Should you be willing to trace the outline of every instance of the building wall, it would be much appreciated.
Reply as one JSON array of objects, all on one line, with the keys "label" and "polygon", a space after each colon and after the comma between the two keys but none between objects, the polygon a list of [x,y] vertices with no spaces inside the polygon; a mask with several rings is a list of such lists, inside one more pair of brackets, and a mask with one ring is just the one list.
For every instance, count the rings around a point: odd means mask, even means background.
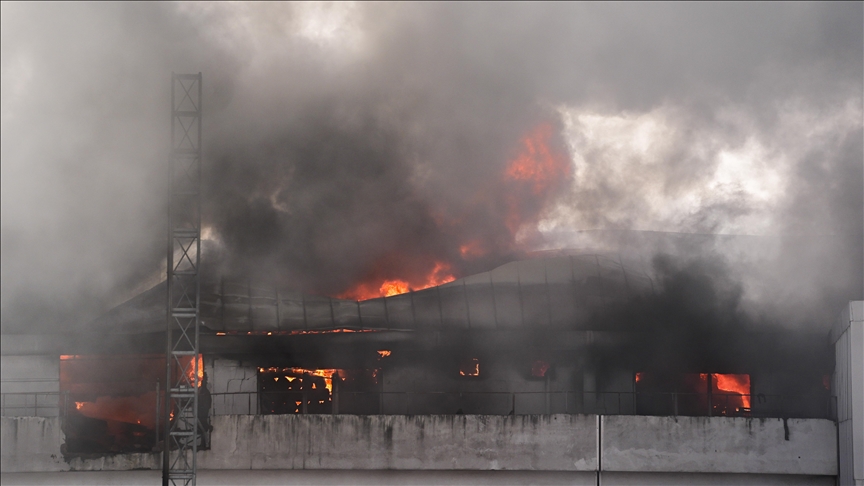
[{"label": "building wall", "polygon": [[835,346],[836,366],[832,385],[837,401],[838,438],[839,450],[839,484],[843,486],[851,485],[864,486],[864,301],[851,302],[843,312],[832,330],[831,336]]},{"label": "building wall", "polygon": [[[199,452],[198,463],[200,469],[288,470],[349,469],[438,470],[447,469],[600,472],[603,484],[634,484],[633,474],[640,473],[657,483],[690,484],[709,477],[734,479],[733,484],[768,483],[781,476],[787,484],[823,484],[837,474],[836,431],[832,422],[819,419],[787,420],[788,440],[782,419],[704,418],[575,415],[521,416],[434,415],[412,416],[290,415],[231,415],[213,417],[212,449]],[[159,453],[118,455],[92,459],[76,458],[66,463],[59,454],[63,438],[58,418],[2,418],[2,472],[74,470],[129,470],[137,468],[160,469]],[[750,481],[766,473],[765,481]]]},{"label": "building wall", "polygon": [[0,359],[0,391],[2,403],[2,412],[4,416],[30,416],[55,417],[59,415],[59,356],[23,355],[2,355]]},{"label": "building wall", "polygon": [[[430,409],[438,409],[434,413],[453,412],[462,407],[465,414],[534,415],[565,414],[582,413],[580,393],[574,392],[575,365],[569,364],[558,365],[553,371],[547,371],[546,377],[534,377],[514,363],[505,361],[480,360],[482,380],[445,373],[440,370],[419,366],[400,366],[385,370],[379,377],[383,377],[383,389],[387,395],[383,403],[383,414],[425,414]],[[441,392],[453,400],[449,410],[422,401]]]},{"label": "building wall", "polygon": [[61,446],[65,440],[58,417],[45,418],[41,417],[0,417],[0,435],[2,439],[0,443],[0,470],[5,473],[23,471],[62,471],[70,469],[61,455]]},{"label": "building wall", "polygon": [[726,473],[679,473],[657,472],[601,472],[598,483],[607,486],[694,486],[709,485],[742,486],[746,485],[759,486],[834,486],[836,481],[835,476],[783,474],[748,474]]},{"label": "building wall", "polygon": [[258,414],[258,402],[257,371],[255,367],[237,360],[216,359],[211,363],[205,361],[205,370],[208,376],[208,388],[213,395],[212,415],[253,414]]},{"label": "building wall", "polygon": [[[312,484],[342,485],[347,484],[377,485],[452,486],[520,485],[533,484],[571,486],[595,486],[599,483],[604,486],[691,486],[712,485],[741,486],[835,486],[835,478],[830,476],[696,473],[623,473],[607,472],[599,474],[592,471],[520,471],[508,470],[486,471],[451,470],[210,470],[198,470],[198,484],[234,486],[240,484],[247,486],[271,486],[277,484],[285,486],[306,486]],[[90,486],[96,484],[117,486],[126,485],[135,486],[160,484],[161,470],[132,470],[128,471],[92,471],[25,473],[3,473],[3,484],[54,484]]]},{"label": "building wall", "polygon": [[264,416],[215,416],[212,449],[199,454],[199,464],[204,468],[283,469],[464,469],[485,470],[506,469],[590,471],[596,469],[596,417],[577,415],[526,416],[430,415],[416,416],[290,415],[268,415]]},{"label": "building wall", "polygon": [[612,471],[657,472],[748,473],[831,475],[837,474],[836,426],[832,421],[821,419],[755,419],[735,417],[670,417],[622,416],[602,416],[601,439],[602,469]]}]

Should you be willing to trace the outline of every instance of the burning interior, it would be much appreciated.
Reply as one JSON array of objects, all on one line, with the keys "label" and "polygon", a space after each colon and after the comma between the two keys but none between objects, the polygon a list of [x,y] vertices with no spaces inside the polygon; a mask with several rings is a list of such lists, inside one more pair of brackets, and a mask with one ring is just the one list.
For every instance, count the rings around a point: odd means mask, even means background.
[{"label": "burning interior", "polygon": [[[831,346],[814,346],[813,335],[785,331],[778,333],[743,326],[723,329],[688,320],[673,326],[646,306],[663,295],[650,274],[613,256],[548,253],[434,287],[360,301],[305,295],[281,289],[219,281],[202,286],[201,416],[236,414],[627,414],[764,417],[831,417],[832,409],[824,377],[833,371]],[[158,448],[160,387],[164,376],[164,358],[160,354],[164,287],[157,287],[117,308],[104,319],[115,329],[135,329],[142,338],[128,340],[128,355],[70,354],[61,361],[61,395],[68,454],[131,452]]]},{"label": "burning interior", "polygon": [[[159,423],[165,418],[160,416],[164,398],[165,362],[164,355],[152,354],[131,354],[127,355],[61,355],[60,360],[60,406],[64,419],[63,427],[66,438],[65,451],[70,454],[83,453],[121,453],[150,451],[158,441],[160,433]],[[203,356],[199,355],[199,384],[203,379]]]}]

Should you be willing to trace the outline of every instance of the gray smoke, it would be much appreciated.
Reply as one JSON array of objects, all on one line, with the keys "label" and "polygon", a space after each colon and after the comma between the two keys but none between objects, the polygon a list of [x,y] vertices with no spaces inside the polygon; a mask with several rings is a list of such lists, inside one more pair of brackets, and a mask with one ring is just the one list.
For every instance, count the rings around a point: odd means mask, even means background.
[{"label": "gray smoke", "polygon": [[[4,330],[67,328],[88,320],[160,276],[164,257],[164,213],[170,72],[204,72],[205,225],[212,236],[211,267],[229,276],[273,281],[309,292],[338,294],[361,282],[396,278],[420,280],[439,261],[449,262],[456,277],[488,269],[535,249],[571,246],[580,241],[564,231],[630,229],[704,233],[747,232],[750,219],[770,218],[756,256],[711,241],[688,246],[685,257],[709,251],[742,285],[741,303],[750,313],[797,317],[805,306],[808,320],[820,319],[842,301],[862,296],[864,209],[862,165],[862,4],[726,5],[555,5],[503,4],[439,5],[2,4],[2,309]],[[625,118],[661,112],[669,124],[659,163],[615,169],[619,152],[589,139],[587,122],[567,123],[580,113]],[[572,176],[539,195],[504,182],[502,173],[523,147],[519,139],[544,122],[563,134],[552,142],[583,163]],[[782,165],[781,186],[768,204],[741,188],[697,200],[693,208],[670,215],[664,210],[708,187],[723,152],[744,150],[753,139],[766,166]],[[525,225],[516,235],[506,222],[516,196]],[[591,245],[631,252],[618,238],[590,238]],[[462,256],[460,245],[479,241],[483,256]],[[555,231],[537,231],[539,221]]]}]

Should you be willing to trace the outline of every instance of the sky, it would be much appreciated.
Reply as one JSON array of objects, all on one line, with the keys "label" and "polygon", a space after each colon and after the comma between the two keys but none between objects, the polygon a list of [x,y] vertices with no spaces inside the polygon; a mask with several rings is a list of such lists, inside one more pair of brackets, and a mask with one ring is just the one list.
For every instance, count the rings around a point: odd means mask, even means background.
[{"label": "sky", "polygon": [[397,278],[416,288],[438,278],[470,275],[541,250],[580,247],[624,252],[608,235],[627,230],[708,235],[749,235],[734,245],[704,244],[677,255],[683,259],[717,259],[742,289],[745,302],[780,319],[822,319],[846,300],[864,298],[864,163],[862,159],[862,84],[864,80],[864,14],[861,3],[418,3],[2,3],[2,83],[0,308],[3,330],[75,328],[158,281],[164,271],[171,72],[204,74],[203,183],[204,252],[216,274],[270,281],[308,292],[349,297]]}]

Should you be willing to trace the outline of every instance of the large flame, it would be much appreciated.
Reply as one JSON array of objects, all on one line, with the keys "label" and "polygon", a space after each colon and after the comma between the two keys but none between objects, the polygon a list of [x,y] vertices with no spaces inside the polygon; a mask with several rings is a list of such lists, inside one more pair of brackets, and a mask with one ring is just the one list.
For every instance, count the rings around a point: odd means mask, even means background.
[{"label": "large flame", "polygon": [[554,187],[571,176],[571,164],[568,158],[563,152],[552,148],[552,142],[555,134],[552,124],[543,123],[531,131],[523,138],[520,152],[509,164],[505,172],[505,179],[510,182],[511,188],[507,193],[507,212],[505,222],[508,229],[515,235],[525,223],[536,220],[543,208],[545,200],[549,197]]},{"label": "large flame", "polygon": [[[259,372],[264,373],[281,373],[297,375],[310,375],[324,378],[326,389],[332,393],[332,379],[333,375],[341,371],[344,375],[344,370],[334,369],[307,369],[295,367],[284,368],[270,367],[269,368],[259,367]],[[290,382],[297,378],[296,376],[284,376]],[[277,382],[279,377],[274,377]]]},{"label": "large flame", "polygon": [[[202,383],[204,376],[203,358],[200,353],[197,358],[197,386],[200,387]],[[192,363],[191,359],[186,363],[182,363],[189,368],[186,369],[186,376],[190,383],[194,382],[194,378],[196,373],[194,363]]]},{"label": "large flame", "polygon": [[[66,413],[107,421],[110,427],[116,427],[120,423],[139,425],[148,428],[155,428],[155,411],[157,404],[156,385],[164,379],[165,355],[60,355],[60,386],[63,401],[61,405]],[[122,435],[127,433],[117,429],[108,435]]]},{"label": "large flame", "polygon": [[[73,410],[82,415],[90,418],[141,425],[150,428],[155,427],[155,417],[153,412],[157,399],[155,390],[138,395],[119,395],[103,391],[104,395],[98,396],[88,400],[75,400],[67,405],[69,411]],[[71,382],[66,365],[73,365],[93,367],[105,367],[116,363],[108,359],[104,361],[90,357],[71,355],[62,355],[61,380],[65,388],[88,386]],[[148,374],[161,375],[160,366],[164,361],[159,358],[153,359],[153,356],[143,356],[138,359],[129,359],[127,365],[129,369],[146,370]],[[180,364],[185,368],[186,378],[192,383],[196,373],[193,357],[183,357]],[[202,385],[204,376],[203,357],[200,353],[197,357],[197,369],[198,387]],[[78,392],[89,396],[94,393]],[[179,373],[179,369],[175,368],[175,373]]]},{"label": "large flame", "polygon": [[386,297],[389,296],[396,295],[408,292],[410,289],[410,285],[408,282],[401,280],[386,280],[381,286],[379,290],[381,294]]},{"label": "large flame", "polygon": [[747,409],[751,408],[750,385],[750,377],[746,374],[712,374],[712,379],[718,391],[733,394],[741,395],[741,402],[743,407]]},{"label": "large flame", "polygon": [[553,151],[549,146],[554,133],[552,124],[544,123],[535,128],[522,140],[523,148],[517,157],[511,161],[505,173],[509,179],[529,182],[535,195],[543,195],[554,184],[561,179],[569,175],[571,166],[564,155]]},{"label": "large flame", "polygon": [[[541,123],[526,133],[515,145],[512,158],[506,161],[503,172],[489,175],[489,186],[479,187],[474,207],[492,207],[494,221],[485,220],[478,225],[476,215],[436,212],[432,215],[440,233],[449,235],[449,248],[437,254],[422,257],[432,268],[424,275],[415,269],[404,269],[403,259],[386,257],[375,263],[361,280],[335,297],[359,301],[402,294],[443,284],[455,280],[458,270],[453,268],[457,262],[467,262],[502,253],[508,254],[516,250],[519,231],[530,230],[541,219],[544,210],[571,178],[572,164],[553,123]],[[509,236],[500,232],[504,228],[510,232]],[[416,265],[416,257],[410,265]],[[484,231],[493,227],[495,231]]]},{"label": "large flame", "polygon": [[410,281],[399,279],[386,280],[379,284],[365,282],[358,285],[352,289],[337,296],[339,298],[356,300],[360,301],[374,298],[385,297],[402,294],[407,292],[425,289],[453,281],[455,277],[452,272],[450,264],[443,262],[436,262],[430,272],[421,279]]},{"label": "large flame", "polygon": [[664,394],[675,391],[679,393],[682,406],[689,407],[690,413],[703,413],[710,409],[711,414],[719,416],[749,416],[752,410],[751,405],[752,401],[750,376],[745,374],[699,373],[679,375],[675,388],[671,390],[667,388],[672,382],[650,373],[638,372],[634,376],[636,391],[650,395],[656,393]]}]

